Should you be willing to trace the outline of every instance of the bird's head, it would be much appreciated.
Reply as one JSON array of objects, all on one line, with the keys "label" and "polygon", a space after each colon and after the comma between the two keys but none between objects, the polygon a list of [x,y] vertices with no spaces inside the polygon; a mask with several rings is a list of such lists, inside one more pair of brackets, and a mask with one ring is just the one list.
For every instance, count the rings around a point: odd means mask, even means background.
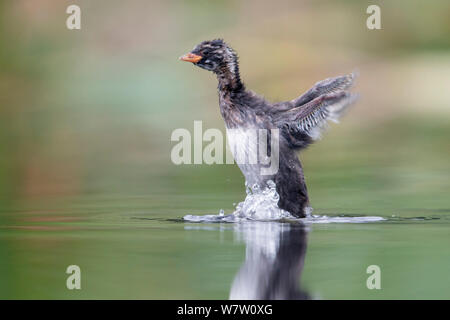
[{"label": "bird's head", "polygon": [[228,67],[229,70],[234,70],[235,65],[237,62],[237,58],[236,54],[231,47],[230,47],[221,39],[216,39],[209,41],[204,41],[199,44],[190,52],[180,58],[180,60],[190,62],[197,66],[207,70],[212,71],[216,73],[220,70],[224,68]]}]

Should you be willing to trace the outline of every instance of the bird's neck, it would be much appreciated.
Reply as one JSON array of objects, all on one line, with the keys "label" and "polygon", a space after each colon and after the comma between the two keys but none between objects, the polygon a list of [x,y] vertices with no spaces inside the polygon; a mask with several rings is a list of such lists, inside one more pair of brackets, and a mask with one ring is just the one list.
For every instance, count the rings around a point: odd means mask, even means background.
[{"label": "bird's neck", "polygon": [[237,93],[245,90],[244,86],[241,80],[239,71],[239,67],[236,55],[233,55],[229,62],[220,68],[216,73],[218,80],[218,88],[220,92],[227,93]]}]

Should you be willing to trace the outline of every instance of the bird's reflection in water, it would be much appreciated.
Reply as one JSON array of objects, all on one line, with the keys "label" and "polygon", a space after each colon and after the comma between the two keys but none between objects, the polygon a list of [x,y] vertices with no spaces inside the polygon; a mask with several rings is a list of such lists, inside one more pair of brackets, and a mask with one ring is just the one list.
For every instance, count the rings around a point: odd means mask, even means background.
[{"label": "bird's reflection in water", "polygon": [[309,295],[300,289],[300,279],[303,268],[307,245],[307,231],[303,225],[298,224],[271,222],[250,222],[235,224],[235,232],[237,239],[246,243],[246,254],[245,261],[235,277],[231,287],[230,299],[310,299]]}]

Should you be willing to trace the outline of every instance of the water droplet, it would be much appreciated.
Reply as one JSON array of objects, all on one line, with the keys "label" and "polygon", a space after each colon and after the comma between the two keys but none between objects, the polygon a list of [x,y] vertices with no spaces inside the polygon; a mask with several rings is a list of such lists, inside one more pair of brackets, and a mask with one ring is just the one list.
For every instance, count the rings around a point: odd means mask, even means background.
[{"label": "water droplet", "polygon": [[271,189],[275,189],[276,185],[274,181],[272,180],[268,180],[267,182],[267,186]]}]

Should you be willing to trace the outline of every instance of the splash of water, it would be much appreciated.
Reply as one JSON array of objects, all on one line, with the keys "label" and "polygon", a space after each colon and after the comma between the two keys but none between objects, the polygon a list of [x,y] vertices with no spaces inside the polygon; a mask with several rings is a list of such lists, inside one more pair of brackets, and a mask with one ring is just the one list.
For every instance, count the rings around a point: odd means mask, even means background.
[{"label": "splash of water", "polygon": [[296,218],[288,212],[278,207],[279,195],[276,190],[276,184],[271,180],[266,182],[266,186],[262,188],[257,184],[250,186],[246,183],[246,196],[245,200],[237,204],[235,211],[231,214],[225,215],[223,210],[221,209],[218,215],[186,215],[183,219],[189,222],[230,222],[253,221],[277,221],[284,220],[301,221],[307,224],[314,223],[360,223],[380,221],[385,219],[381,217],[368,216],[356,217],[334,217],[311,215],[312,208],[307,208],[306,218]]},{"label": "splash of water", "polygon": [[245,200],[237,204],[234,212],[229,215],[224,215],[223,210],[220,210],[219,215],[205,215],[201,216],[191,215],[185,215],[184,220],[192,222],[236,222],[246,220],[256,220],[260,221],[290,219],[296,219],[290,213],[278,207],[279,196],[277,192],[275,183],[271,180],[269,180],[266,187],[262,188],[257,184],[251,185],[250,187],[246,181],[246,196]]},{"label": "splash of water", "polygon": [[250,187],[246,182],[246,196],[245,200],[237,205],[233,215],[234,215],[241,219],[256,220],[268,220],[293,219],[295,218],[288,212],[278,207],[279,196],[277,192],[275,183],[270,179],[267,183],[267,187],[261,188],[257,183]]}]

